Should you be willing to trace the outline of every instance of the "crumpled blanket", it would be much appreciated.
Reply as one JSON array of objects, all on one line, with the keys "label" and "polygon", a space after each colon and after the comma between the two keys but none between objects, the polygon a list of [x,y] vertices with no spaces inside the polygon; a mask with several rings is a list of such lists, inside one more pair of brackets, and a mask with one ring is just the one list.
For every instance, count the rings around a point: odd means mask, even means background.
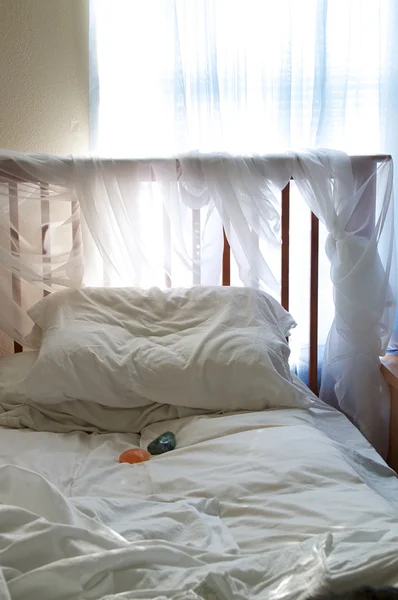
[{"label": "crumpled blanket", "polygon": [[[241,553],[217,514],[217,501],[213,499],[193,499],[172,503],[149,503],[132,499],[121,506],[112,498],[97,499],[92,506],[87,506],[83,499],[68,499],[40,475],[26,469],[10,465],[0,467],[0,598],[6,600],[111,600],[230,600],[291,599],[304,600],[309,594],[328,587],[336,590],[361,584],[398,584],[398,526],[386,531],[372,529],[370,524],[359,530],[347,530],[315,536],[302,543],[288,545],[282,550],[253,554]],[[136,529],[128,521],[127,510],[131,510],[131,522],[141,523]],[[106,523],[118,522],[117,531]],[[129,525],[123,530],[123,521]]]}]

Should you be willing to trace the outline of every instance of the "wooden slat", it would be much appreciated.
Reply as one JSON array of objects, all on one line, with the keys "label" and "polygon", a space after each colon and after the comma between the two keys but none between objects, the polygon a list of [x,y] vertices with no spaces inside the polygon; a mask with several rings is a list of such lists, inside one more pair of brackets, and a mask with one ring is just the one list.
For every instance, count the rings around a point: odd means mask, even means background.
[{"label": "wooden slat", "polygon": [[281,304],[288,312],[289,308],[289,270],[290,258],[289,254],[290,248],[290,181],[282,191],[281,210],[281,228],[282,230],[281,235],[282,239],[281,258]]},{"label": "wooden slat", "polygon": [[355,232],[356,236],[361,236],[369,240],[374,233],[376,221],[377,176],[374,172],[374,162],[370,159],[363,158],[362,160],[352,160],[352,169],[354,181],[354,189],[356,191],[362,188],[361,198],[354,209],[346,227],[346,232]]},{"label": "wooden slat", "polygon": [[170,218],[167,211],[165,207],[163,207],[163,232],[164,254],[164,263],[163,263],[165,282],[165,287],[170,288],[172,284],[171,277],[171,253],[172,249],[171,232],[171,223]]},{"label": "wooden slat", "polygon": [[259,289],[259,283],[258,268],[253,268],[254,265],[257,265],[257,256],[259,251],[260,241],[259,235],[253,230],[251,230],[251,243],[252,255],[251,276],[251,280],[250,285],[255,289]]},{"label": "wooden slat", "polygon": [[14,341],[14,354],[23,352],[23,348],[18,342]]},{"label": "wooden slat", "polygon": [[[251,274],[250,281],[250,286],[255,289],[259,289],[260,283],[259,275],[258,262],[257,258],[260,252],[260,237],[253,227],[251,227],[250,235],[251,239],[251,245],[250,249],[251,261],[250,270]],[[257,205],[253,202],[251,205],[251,219],[253,224],[260,223],[260,214]]]},{"label": "wooden slat", "polygon": [[[78,250],[76,249],[79,248],[80,244],[80,221],[78,220],[73,220],[72,223],[72,246],[74,250]],[[76,212],[78,211],[79,205],[77,200],[73,200],[71,204],[71,216],[75,216]]]},{"label": "wooden slat", "polygon": [[[9,183],[9,208],[11,227],[10,231],[11,243],[11,252],[16,255],[18,255],[20,250],[18,229],[19,231],[19,218],[18,195],[18,183]],[[12,289],[12,298],[20,307],[22,298],[21,291],[21,281],[13,272],[11,281]],[[23,347],[18,342],[14,341],[14,353],[19,353],[23,351]]]},{"label": "wooden slat", "polygon": [[316,395],[318,392],[318,306],[319,254],[319,221],[315,215],[311,212],[311,240],[310,273],[310,326],[309,371],[309,387]]},{"label": "wooden slat", "polygon": [[231,280],[231,252],[230,245],[227,238],[224,228],[223,229],[223,249],[222,272],[222,286],[230,286]]},{"label": "wooden slat", "polygon": [[192,258],[193,262],[192,271],[192,281],[193,285],[199,285],[201,282],[201,218],[200,209],[192,209]]},{"label": "wooden slat", "polygon": [[[72,253],[73,261],[82,260],[82,254],[83,250],[82,245],[82,239],[81,224],[79,208],[79,204],[77,200],[72,200],[71,205],[72,229]],[[83,272],[84,270],[84,264],[83,266]]]},{"label": "wooden slat", "polygon": [[[49,194],[49,187],[48,183],[41,182],[40,185],[41,211],[41,220],[42,242],[43,266],[43,278],[47,284],[51,284],[51,251],[49,231],[50,215],[50,204],[49,200],[45,200]],[[43,295],[46,296],[50,293],[48,290],[44,290]]]}]

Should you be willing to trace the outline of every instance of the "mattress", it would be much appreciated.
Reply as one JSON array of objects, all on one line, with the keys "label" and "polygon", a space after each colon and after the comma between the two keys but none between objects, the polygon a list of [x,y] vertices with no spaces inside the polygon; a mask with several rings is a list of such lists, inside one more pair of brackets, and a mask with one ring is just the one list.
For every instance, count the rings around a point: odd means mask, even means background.
[{"label": "mattress", "polygon": [[[361,584],[398,585],[398,484],[394,474],[346,418],[317,400],[311,409],[287,409],[192,416],[145,425],[140,434],[71,432],[66,434],[1,427],[0,432],[0,566],[0,599],[148,598],[182,600],[198,600],[306,598],[310,592],[330,588],[337,590]],[[144,447],[157,436],[168,429],[176,434],[177,449],[137,465],[120,464],[117,457],[129,447]]]}]

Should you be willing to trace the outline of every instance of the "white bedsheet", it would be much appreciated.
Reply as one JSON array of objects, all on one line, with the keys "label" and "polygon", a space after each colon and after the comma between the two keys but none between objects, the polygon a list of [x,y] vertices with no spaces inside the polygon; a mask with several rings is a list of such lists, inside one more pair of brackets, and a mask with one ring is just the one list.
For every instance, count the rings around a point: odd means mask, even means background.
[{"label": "white bedsheet", "polygon": [[[306,598],[310,592],[329,586],[336,590],[361,584],[398,584],[398,486],[396,477],[345,418],[320,404],[310,410],[291,409],[185,418],[147,426],[140,436],[132,434],[101,434],[71,433],[66,435],[0,428],[0,566],[0,598],[24,600],[113,598],[193,600],[204,597],[208,600]],[[124,449],[137,445],[143,447],[165,429],[176,432],[178,449],[138,465],[118,464],[118,457]]]}]

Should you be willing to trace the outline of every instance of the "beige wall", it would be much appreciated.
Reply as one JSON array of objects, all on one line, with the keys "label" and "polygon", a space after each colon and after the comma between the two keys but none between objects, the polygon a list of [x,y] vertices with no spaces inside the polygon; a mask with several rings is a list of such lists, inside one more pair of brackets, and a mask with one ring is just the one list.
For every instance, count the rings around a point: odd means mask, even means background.
[{"label": "beige wall", "polygon": [[[89,146],[88,9],[89,0],[0,0],[0,147],[23,152],[45,152],[59,154],[83,154],[88,152]],[[5,341],[0,339],[0,354],[11,347]]]},{"label": "beige wall", "polygon": [[84,153],[88,151],[89,130],[88,85],[88,0],[0,0],[0,147],[24,152],[75,153]]}]

